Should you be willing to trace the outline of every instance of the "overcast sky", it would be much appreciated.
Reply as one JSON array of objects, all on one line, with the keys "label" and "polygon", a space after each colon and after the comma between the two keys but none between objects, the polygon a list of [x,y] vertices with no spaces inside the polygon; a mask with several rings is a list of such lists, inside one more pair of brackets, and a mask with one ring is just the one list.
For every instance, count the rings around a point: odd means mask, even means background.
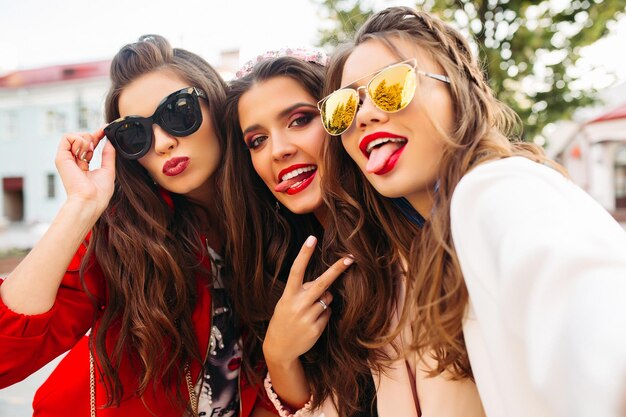
[{"label": "overcast sky", "polygon": [[240,47],[243,60],[265,49],[293,46],[314,45],[319,24],[318,17],[318,7],[309,0],[124,0],[0,0],[0,70],[20,69],[52,64],[111,58],[122,45],[134,41],[142,34],[157,33],[166,36],[174,46],[183,47],[199,54],[210,60],[215,60],[221,50]]},{"label": "overcast sky", "polygon": [[[311,0],[0,0],[0,74],[11,70],[58,64],[111,58],[121,46],[137,39],[141,34],[158,33],[168,38],[174,46],[183,47],[199,54],[216,65],[220,51],[239,47],[241,64],[265,50],[286,47],[310,46],[315,45],[321,25],[320,8]],[[622,19],[609,38],[586,50],[587,59],[616,73],[621,81],[626,81],[626,55],[622,52],[626,43],[626,19]],[[376,0],[380,4],[415,4],[409,0]],[[597,83],[597,76],[590,74],[589,79]]]}]

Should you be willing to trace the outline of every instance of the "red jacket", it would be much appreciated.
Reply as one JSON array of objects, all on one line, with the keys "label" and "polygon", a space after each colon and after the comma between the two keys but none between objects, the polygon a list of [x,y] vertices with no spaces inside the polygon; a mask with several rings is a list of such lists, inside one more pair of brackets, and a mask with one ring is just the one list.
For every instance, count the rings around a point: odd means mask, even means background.
[{"label": "red jacket", "polygon": [[[67,350],[72,349],[37,392],[33,404],[35,417],[67,416],[89,416],[89,358],[86,334],[92,326],[95,316],[97,329],[100,315],[92,301],[83,290],[78,270],[86,248],[82,245],[68,268],[58,292],[55,303],[51,310],[39,315],[27,316],[13,312],[0,300],[0,388],[6,387],[24,379]],[[154,392],[149,388],[141,398],[133,394],[137,383],[133,364],[127,359],[122,361],[119,373],[124,389],[124,397],[119,407],[103,409],[97,408],[97,416],[140,416],[181,417],[182,411],[171,404],[169,400],[176,398],[174,392]],[[200,351],[207,351],[210,334],[211,295],[208,284],[208,276],[197,279],[198,301],[192,316]],[[105,308],[107,296],[106,283],[101,269],[97,266],[84,276],[87,287],[96,298],[101,309]],[[240,380],[241,417],[249,416],[257,399],[257,391],[243,380],[243,371]],[[96,381],[96,405],[103,405],[106,397],[104,385]],[[197,381],[201,370],[200,363],[193,362],[190,370],[193,381]],[[180,390],[185,395],[188,389],[183,385]]]}]

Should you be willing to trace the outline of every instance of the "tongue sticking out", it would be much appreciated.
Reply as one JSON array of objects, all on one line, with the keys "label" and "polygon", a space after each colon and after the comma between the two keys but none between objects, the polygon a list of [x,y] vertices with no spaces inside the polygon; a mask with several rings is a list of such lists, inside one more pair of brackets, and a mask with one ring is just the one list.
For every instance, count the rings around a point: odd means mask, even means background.
[{"label": "tongue sticking out", "polygon": [[275,192],[283,192],[285,191],[295,184],[304,180],[312,175],[317,171],[314,170],[312,171],[304,172],[300,174],[293,178],[281,182],[274,188]]},{"label": "tongue sticking out", "polygon": [[373,149],[370,154],[366,167],[366,171],[370,173],[375,173],[379,171],[384,168],[387,162],[392,155],[399,149],[405,145],[405,143],[393,142],[387,142],[387,143]]}]

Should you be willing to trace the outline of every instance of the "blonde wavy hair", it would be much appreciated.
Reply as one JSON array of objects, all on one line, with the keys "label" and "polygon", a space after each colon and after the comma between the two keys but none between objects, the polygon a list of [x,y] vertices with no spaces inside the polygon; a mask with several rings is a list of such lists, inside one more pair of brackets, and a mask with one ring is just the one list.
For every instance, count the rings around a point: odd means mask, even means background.
[{"label": "blonde wavy hair", "polygon": [[398,40],[409,41],[432,58],[451,80],[449,90],[454,110],[454,125],[450,132],[446,132],[439,128],[444,144],[439,166],[437,192],[433,191],[434,210],[425,225],[419,230],[386,198],[377,193],[345,151],[338,138],[329,138],[324,150],[325,173],[322,183],[325,200],[331,211],[329,218],[332,223],[326,229],[335,231],[334,238],[347,254],[364,245],[376,245],[378,237],[359,227],[359,216],[374,216],[385,234],[392,240],[400,256],[406,260],[407,294],[399,326],[378,341],[379,347],[391,342],[406,324],[410,324],[413,336],[411,348],[422,354],[429,352],[437,362],[436,368],[431,370],[431,375],[437,375],[447,370],[455,378],[473,377],[462,333],[462,325],[468,303],[468,294],[452,239],[450,227],[450,203],[456,185],[467,172],[483,162],[519,155],[537,162],[555,164],[548,160],[539,146],[518,140],[521,124],[519,118],[512,110],[496,99],[467,40],[452,26],[429,14],[406,7],[392,7],[375,14],[361,27],[352,43],[343,47],[333,56],[327,77],[324,96],[341,87],[343,67],[347,59],[357,46],[367,41],[375,40],[382,43],[398,56],[398,61],[409,58],[401,55],[395,45]]}]

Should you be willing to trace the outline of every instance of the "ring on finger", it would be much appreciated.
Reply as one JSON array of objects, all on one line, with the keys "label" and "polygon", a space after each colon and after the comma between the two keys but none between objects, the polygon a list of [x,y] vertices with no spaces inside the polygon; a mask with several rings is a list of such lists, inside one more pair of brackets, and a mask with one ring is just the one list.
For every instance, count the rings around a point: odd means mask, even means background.
[{"label": "ring on finger", "polygon": [[318,298],[318,303],[320,303],[322,307],[323,311],[327,310],[328,306],[321,298],[319,300]]}]

